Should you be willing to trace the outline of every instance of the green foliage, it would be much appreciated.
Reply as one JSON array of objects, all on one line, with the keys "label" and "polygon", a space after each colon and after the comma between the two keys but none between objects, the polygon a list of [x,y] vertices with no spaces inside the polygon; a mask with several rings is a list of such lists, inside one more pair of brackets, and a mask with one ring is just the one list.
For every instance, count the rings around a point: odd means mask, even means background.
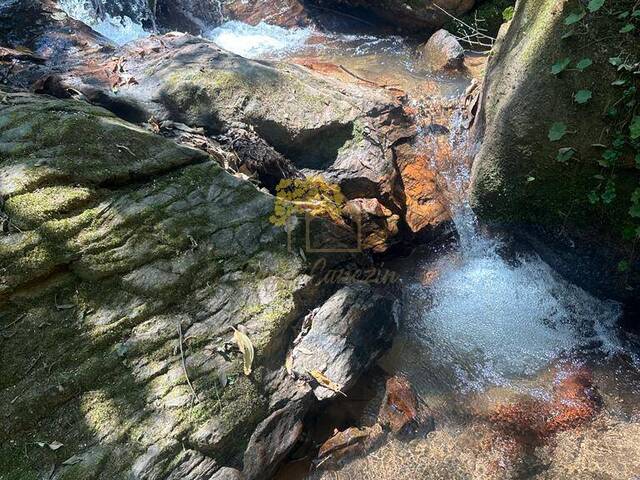
[{"label": "green foliage", "polygon": [[564,137],[567,133],[567,125],[562,122],[556,122],[552,124],[549,130],[548,137],[551,142],[558,141]]},{"label": "green foliage", "polygon": [[588,3],[587,9],[592,13],[594,13],[601,9],[604,6],[605,0],[590,0],[589,5]]},{"label": "green foliage", "polygon": [[569,66],[571,62],[571,58],[566,58],[561,60],[560,60],[553,65],[551,69],[552,74],[557,75],[558,75],[562,72]]},{"label": "green foliage", "polygon": [[591,100],[592,96],[593,96],[591,91],[589,90],[579,90],[579,91],[575,93],[574,98],[575,102],[579,104],[584,104]]},{"label": "green foliage", "polygon": [[515,8],[512,6],[508,6],[510,7],[505,8],[502,14],[503,19],[506,23],[512,20],[515,12]]},{"label": "green foliage", "polygon": [[583,58],[583,59],[579,61],[576,65],[577,69],[582,72],[593,64],[593,61],[589,58]]},{"label": "green foliage", "polygon": [[[601,25],[607,25],[610,35],[605,40],[616,47],[608,49],[616,55],[608,58],[609,68],[613,68],[619,77],[608,85],[607,95],[616,95],[617,100],[610,101],[602,113],[607,119],[608,128],[602,132],[598,144],[589,146],[603,149],[599,157],[580,153],[582,146],[576,145],[560,148],[555,159],[563,164],[574,158],[597,164],[602,173],[592,176],[597,183],[586,197],[590,204],[605,207],[614,204],[628,205],[628,219],[621,227],[624,239],[631,240],[640,239],[640,184],[628,198],[630,176],[627,171],[634,168],[640,170],[640,114],[638,96],[638,88],[640,81],[640,51],[637,47],[640,41],[637,37],[640,23],[640,4],[631,2],[615,2],[604,0],[591,0],[587,2],[577,2],[579,10],[569,12],[562,22],[568,27],[562,34],[563,39],[588,35],[591,28],[590,22],[597,19]],[[569,68],[570,58],[559,58],[551,67],[551,74],[559,78],[564,71],[569,79],[571,74],[573,83],[583,72],[594,64],[594,59],[586,57],[578,61],[573,69]],[[573,92],[573,100],[577,105],[586,105],[606,87],[600,83],[594,82]],[[566,122],[553,122],[548,134],[549,141],[557,142],[568,134]],[[630,260],[622,260],[617,267],[620,272],[627,272],[631,267]],[[625,188],[619,188],[624,183]]]}]

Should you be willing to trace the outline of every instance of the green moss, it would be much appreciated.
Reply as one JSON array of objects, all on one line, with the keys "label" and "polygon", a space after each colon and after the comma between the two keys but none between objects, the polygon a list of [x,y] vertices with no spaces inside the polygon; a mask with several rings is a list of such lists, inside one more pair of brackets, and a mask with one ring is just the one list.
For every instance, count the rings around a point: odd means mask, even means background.
[{"label": "green moss", "polygon": [[86,203],[93,196],[93,191],[87,188],[62,186],[49,187],[41,188],[31,192],[9,198],[5,203],[5,210],[8,215],[12,217],[12,221],[29,226],[34,226],[54,217],[57,214],[63,214]]}]

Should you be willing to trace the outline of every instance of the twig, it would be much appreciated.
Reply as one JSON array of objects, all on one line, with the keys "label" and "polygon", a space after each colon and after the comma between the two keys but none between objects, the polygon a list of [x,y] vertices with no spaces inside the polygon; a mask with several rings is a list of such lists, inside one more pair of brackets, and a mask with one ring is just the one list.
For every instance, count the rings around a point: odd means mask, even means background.
[{"label": "twig", "polygon": [[479,36],[492,41],[493,43],[496,39],[492,37],[481,32],[478,28],[474,28],[455,16],[451,14],[447,11],[435,3],[434,6],[440,10],[455,21],[462,25],[466,27]]},{"label": "twig", "polygon": [[7,325],[0,328],[0,332],[7,330],[23,319],[26,315],[21,315],[12,322]]},{"label": "twig", "polygon": [[180,320],[178,320],[179,346],[183,371],[188,385],[189,386],[196,401],[198,402],[200,401],[188,375],[185,358],[183,346],[183,336],[181,324]]}]

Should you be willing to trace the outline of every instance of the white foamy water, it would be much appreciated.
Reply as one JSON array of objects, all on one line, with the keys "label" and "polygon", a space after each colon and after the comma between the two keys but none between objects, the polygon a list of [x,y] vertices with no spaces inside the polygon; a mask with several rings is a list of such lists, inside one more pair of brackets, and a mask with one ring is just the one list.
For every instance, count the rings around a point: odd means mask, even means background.
[{"label": "white foamy water", "polygon": [[249,58],[255,59],[268,57],[272,58],[289,55],[304,48],[307,42],[314,32],[309,28],[301,28],[287,29],[262,22],[255,26],[250,25],[237,21],[229,21],[205,34],[205,36],[213,41],[222,48],[236,54]]},{"label": "white foamy water", "polygon": [[86,0],[60,0],[59,5],[69,16],[86,24],[94,30],[118,45],[122,45],[131,41],[151,35],[144,28],[129,17],[113,17],[106,15],[104,19],[98,19],[90,1]]}]

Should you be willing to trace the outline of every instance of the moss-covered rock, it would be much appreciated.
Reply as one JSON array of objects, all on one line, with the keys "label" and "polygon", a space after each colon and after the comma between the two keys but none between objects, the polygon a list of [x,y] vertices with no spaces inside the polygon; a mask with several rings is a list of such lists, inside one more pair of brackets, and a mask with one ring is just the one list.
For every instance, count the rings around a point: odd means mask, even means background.
[{"label": "moss-covered rock", "polygon": [[[209,479],[222,463],[239,467],[254,427],[272,412],[273,373],[282,370],[291,324],[322,298],[323,290],[313,285],[307,272],[314,257],[288,251],[286,231],[269,223],[275,200],[250,183],[226,174],[214,159],[197,150],[188,149],[115,118],[105,110],[79,102],[25,94],[5,93],[0,109],[0,150],[9,153],[0,158],[0,193],[9,231],[0,233],[0,401],[4,406],[0,428],[0,479],[38,479],[54,465],[56,480]],[[242,325],[255,346],[254,372],[247,378],[242,371],[242,354],[234,347],[232,326]],[[216,425],[215,436],[196,443],[194,434],[210,424]],[[329,265],[346,257],[334,254],[329,259]]]},{"label": "moss-covered rock", "polygon": [[[608,60],[638,41],[618,32],[620,21],[606,10],[585,16],[585,29],[577,25],[571,27],[581,34],[567,37],[566,17],[581,7],[574,1],[526,0],[519,3],[513,21],[504,30],[492,55],[485,78],[484,97],[479,125],[484,134],[482,147],[475,161],[471,199],[475,211],[485,220],[509,226],[533,242],[546,259],[576,282],[606,295],[623,300],[636,301],[640,278],[632,241],[625,239],[624,232],[633,221],[629,214],[631,192],[638,186],[639,175],[632,162],[620,162],[614,172],[602,168],[598,161],[615,136],[612,120],[604,114],[621,96],[620,88],[611,85],[620,75]],[[606,176],[615,182],[616,195],[593,205],[588,196]],[[558,141],[551,141],[548,135],[555,121],[567,126],[568,133]],[[573,99],[576,91],[589,89],[594,97],[587,104],[579,104]],[[571,60],[567,70],[559,74],[552,73],[552,66],[565,59]],[[573,157],[564,162],[557,157],[563,148],[576,150]],[[622,260],[637,265],[629,272],[618,272],[618,265]],[[575,66],[583,58],[591,59],[593,64],[580,73]],[[632,7],[632,2],[621,2],[616,8]]]}]

